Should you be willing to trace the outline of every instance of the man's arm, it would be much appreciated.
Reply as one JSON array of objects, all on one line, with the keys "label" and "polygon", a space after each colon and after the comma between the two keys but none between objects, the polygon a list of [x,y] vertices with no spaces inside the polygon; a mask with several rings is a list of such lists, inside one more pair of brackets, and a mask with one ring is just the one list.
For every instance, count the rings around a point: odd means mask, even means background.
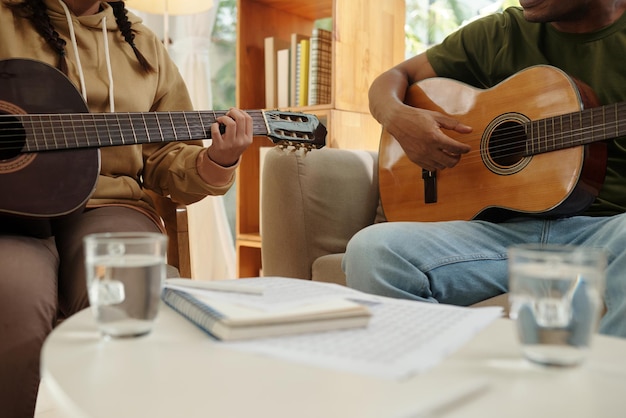
[{"label": "man's arm", "polygon": [[375,79],[369,90],[369,104],[371,113],[400,144],[410,160],[429,171],[440,170],[455,166],[460,159],[462,154],[469,152],[469,146],[448,137],[442,129],[451,129],[461,133],[471,133],[471,127],[461,124],[455,119],[446,116],[440,113],[417,108],[403,104],[408,87],[421,80],[437,76],[428,59],[425,52],[405,61],[385,72]]}]

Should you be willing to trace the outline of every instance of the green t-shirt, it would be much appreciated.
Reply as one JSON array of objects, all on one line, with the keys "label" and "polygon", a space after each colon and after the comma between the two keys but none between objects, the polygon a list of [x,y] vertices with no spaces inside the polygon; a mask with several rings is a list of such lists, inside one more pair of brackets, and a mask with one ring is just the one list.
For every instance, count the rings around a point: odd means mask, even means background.
[{"label": "green t-shirt", "polygon": [[[491,15],[468,24],[449,36],[440,44],[432,47],[427,52],[428,59],[438,76],[455,79],[479,88],[489,88],[529,66],[542,64],[555,66],[587,84],[594,90],[602,105],[626,101],[626,13],[615,23],[594,33],[574,34],[559,32],[550,24],[528,22],[524,19],[522,8],[512,7],[501,13]],[[599,216],[626,212],[626,138],[608,141],[608,157],[606,179],[598,197],[585,214]]]}]

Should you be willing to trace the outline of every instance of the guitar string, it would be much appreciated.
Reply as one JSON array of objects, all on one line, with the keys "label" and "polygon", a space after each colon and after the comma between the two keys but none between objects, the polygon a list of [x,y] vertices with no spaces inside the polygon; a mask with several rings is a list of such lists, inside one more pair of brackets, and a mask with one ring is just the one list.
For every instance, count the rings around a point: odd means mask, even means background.
[{"label": "guitar string", "polygon": [[[599,134],[606,139],[618,138],[626,135],[626,121],[617,119],[617,114],[621,109],[616,108],[626,106],[626,102],[613,105],[608,105],[607,108],[614,107],[615,121],[603,122],[602,126],[584,126],[594,121],[598,116],[591,112],[581,113],[581,117],[569,121],[568,124],[582,125],[582,127],[542,136],[538,139],[534,139],[527,134],[527,130],[520,131],[520,126],[532,127],[569,116],[563,115],[522,123],[509,128],[503,128],[496,130],[498,135],[496,139],[508,137],[512,133],[524,132],[524,139],[505,142],[501,145],[490,145],[486,148],[491,156],[497,155],[497,159],[505,159],[509,157],[519,157],[522,148],[524,155],[536,155],[541,153],[584,145],[598,141],[593,139],[595,134]],[[480,147],[462,155],[461,164],[483,163],[484,147]],[[468,143],[482,138],[484,133],[462,135],[457,139]],[[525,145],[534,143],[539,147],[543,144],[544,151],[526,153]],[[555,141],[568,143],[568,146],[556,146]],[[613,135],[607,135],[612,129],[617,133]],[[546,145],[551,142],[550,148]],[[493,140],[494,136],[489,137]],[[546,129],[539,127],[538,129]]]},{"label": "guitar string", "polygon": [[[559,141],[563,141],[566,137],[573,138],[568,141],[568,146],[557,147],[553,146],[554,149],[537,152],[526,153],[526,145],[533,139],[525,138],[507,142],[501,145],[494,145],[487,146],[487,151],[482,147],[470,151],[466,154],[462,154],[460,164],[466,165],[473,164],[483,164],[485,152],[498,160],[502,160],[512,157],[529,156],[536,155],[547,152],[576,147],[578,146],[601,141],[587,141],[585,135],[590,135],[592,137],[596,134],[606,135],[606,131],[617,127],[625,133],[622,135],[615,135],[615,137],[626,136],[626,121],[617,121],[609,123],[604,127],[599,128],[593,127],[587,127],[571,130],[567,133],[559,134],[553,138],[547,137],[542,142]],[[482,134],[475,135],[471,134],[467,134],[461,138],[465,143],[479,140],[482,138]],[[507,132],[498,132],[499,137],[507,137]],[[518,132],[520,129],[511,129],[510,132]],[[614,137],[609,135],[609,139]]]},{"label": "guitar string", "polygon": [[[64,114],[54,122],[59,125],[52,128],[51,133],[55,134],[54,128],[63,129],[65,124],[69,124],[72,129],[77,129],[74,125],[78,116],[83,122],[78,126],[79,130],[85,131],[93,128],[97,129],[103,126],[109,126],[106,120],[111,118],[110,114]],[[561,140],[567,136],[572,137],[586,133],[593,133],[597,130],[606,130],[607,126],[615,125],[619,127],[620,122],[616,121],[599,128],[595,127],[584,127],[572,130],[566,130],[562,133],[546,135],[544,141],[546,142],[555,140],[555,138]],[[520,132],[520,126],[526,125],[530,126],[537,123],[535,120],[531,122],[509,128],[505,128],[497,130],[498,137],[506,137],[509,132]],[[120,118],[117,113],[114,119],[134,122],[139,116],[145,124],[146,120],[145,114],[139,113],[126,113],[126,118]],[[524,138],[519,141],[509,142],[502,145],[503,149],[518,147],[520,143],[526,142],[528,138]],[[59,116],[55,115],[38,114],[36,115],[17,115],[18,117],[35,119],[36,118],[40,119],[44,117]],[[205,132],[204,125],[200,119],[201,125],[185,123],[186,126]],[[178,113],[172,112],[151,112],[157,115],[175,115]],[[157,125],[146,126],[148,134],[150,129],[158,129]],[[13,124],[16,122],[13,120],[6,122],[0,122],[0,125],[7,124]],[[132,132],[132,128],[128,130],[121,129],[119,132],[123,133]],[[575,146],[581,141],[575,139],[570,141]],[[38,120],[30,123],[37,124],[42,122]],[[472,139],[476,138],[471,135],[464,137]],[[101,120],[97,117],[101,115],[106,115]],[[12,137],[9,135],[0,134],[0,138],[5,136]],[[94,125],[85,124],[85,122],[93,122]],[[84,121],[85,117],[93,120]],[[0,115],[0,119],[6,116],[8,115]],[[14,120],[14,115],[8,117]],[[64,119],[65,116],[69,116],[69,119]],[[178,115],[184,115],[184,111]],[[213,122],[217,117],[215,114]],[[177,129],[173,126],[172,130]],[[152,113],[148,116],[152,117]],[[259,125],[263,125],[262,121]]]},{"label": "guitar string", "polygon": [[[31,128],[28,132],[32,136],[42,134],[44,143],[56,142],[55,136],[58,135],[67,141],[65,129],[73,132],[74,141],[72,146],[53,147],[52,149],[82,148],[104,146],[100,140],[97,145],[86,137],[94,134],[99,137],[99,129],[104,126],[110,132],[110,118],[117,122],[119,129],[112,130],[120,137],[125,137],[130,132],[135,140],[131,143],[141,142],[145,143],[156,142],[150,140],[149,136],[156,131],[160,134],[162,127],[158,120],[165,115],[172,123],[170,132],[175,136],[179,133],[175,125],[173,116],[184,119],[184,126],[195,131],[199,129],[203,134],[196,137],[185,137],[180,140],[207,139],[206,132],[211,133],[206,128],[202,117],[207,112],[198,112],[200,124],[189,124],[184,116],[195,113],[191,112],[159,112],[100,114],[83,113],[75,114],[0,115],[0,119],[10,119],[5,122],[0,121],[0,129],[2,124],[15,125],[17,117],[24,121],[29,120],[30,125],[23,124]],[[294,142],[300,139],[311,141],[314,131],[307,131],[299,132],[294,130],[290,131],[283,127],[281,131],[285,136],[289,136],[289,140]],[[254,135],[267,135],[268,126],[264,119],[253,118]],[[136,141],[137,128],[132,125],[140,118],[146,128],[142,137],[146,137],[147,141]],[[6,140],[0,144],[0,149],[23,149],[24,140],[17,139],[14,147],[4,146],[11,143]],[[302,114],[294,114],[289,122],[294,123],[298,121],[302,122]],[[42,120],[46,118],[53,122],[49,128],[42,127]],[[0,140],[4,137],[13,139],[16,135],[8,135],[0,134]],[[214,123],[217,118],[217,111],[211,111]],[[113,143],[112,137],[108,145],[125,145],[126,143]],[[253,117],[255,113],[262,114],[264,111],[248,111]],[[130,129],[121,128],[130,122]],[[37,138],[26,142],[38,142]],[[48,144],[43,149],[51,149]],[[28,151],[38,151],[38,147]],[[86,143],[80,140],[86,138]],[[50,141],[47,136],[53,137]],[[227,112],[219,112],[223,115]],[[16,129],[20,132],[21,127]]]},{"label": "guitar string", "polygon": [[[56,122],[61,123],[73,123],[77,115],[83,118],[87,115],[91,116],[98,115],[112,115],[110,114],[67,114],[60,114],[55,115],[23,115],[27,117],[30,116],[36,117],[39,116],[49,116],[47,117],[56,116],[61,118]],[[144,115],[151,115],[155,114],[160,115],[174,115],[179,113],[183,115],[189,112],[146,112],[144,113],[127,113],[123,114],[130,117],[140,115],[145,122],[145,118]],[[517,125],[510,128],[499,129],[498,133],[503,136],[507,136],[506,135],[509,130],[513,132],[517,131],[521,125]],[[531,121],[525,124],[531,125],[533,124],[540,123],[544,120],[538,121]],[[562,116],[557,116],[550,118],[546,118],[545,120],[550,120],[562,118]],[[510,142],[502,146],[506,147],[511,144],[518,145],[514,142]],[[212,111],[214,118],[214,122],[217,117],[216,112]],[[69,121],[62,118],[66,116],[71,116]],[[581,133],[590,128],[581,128]],[[86,129],[85,125],[81,125],[84,131]],[[571,131],[573,136],[577,133],[575,131]],[[193,125],[192,128],[198,128],[198,125]],[[582,120],[588,120],[583,115]],[[115,117],[119,119],[119,113]],[[590,120],[593,118],[587,118]],[[96,122],[96,128],[98,127]],[[600,129],[606,129],[601,127]],[[521,140],[525,142],[525,139]],[[578,142],[577,140],[572,142]],[[0,126],[2,123],[0,121]],[[8,115],[9,117],[12,115]],[[124,132],[123,130],[120,132]]]},{"label": "guitar string", "polygon": [[[57,122],[63,123],[67,122],[71,124],[77,115],[63,114],[58,114],[56,115],[24,115],[27,116],[34,116],[32,117],[41,116],[49,116],[47,117],[56,116],[61,118]],[[138,116],[136,115],[142,116],[142,119],[145,119],[144,115],[151,115],[155,114],[170,115],[181,114],[183,115],[187,112],[146,112],[144,113],[126,113],[123,115]],[[531,121],[526,124],[534,124],[556,119],[562,119],[565,115],[557,116],[536,121]],[[516,125],[516,126],[509,128],[500,129],[499,132],[501,134],[506,134],[506,130],[516,131],[520,125]],[[582,120],[586,120],[584,111],[581,112]],[[111,114],[88,114],[89,116],[98,115],[113,115]],[[214,122],[217,117],[215,112],[213,109],[212,113],[214,117]],[[63,119],[66,115],[71,117],[69,121]],[[84,118],[86,114],[77,114],[82,118]],[[119,114],[115,114],[115,117],[119,119]],[[590,111],[594,109],[588,109],[585,111]],[[591,117],[587,118],[590,120],[592,119],[592,114]],[[12,115],[8,115],[9,117]],[[197,125],[193,127],[197,127]]]},{"label": "guitar string", "polygon": [[[474,163],[482,163],[483,158],[480,150],[476,151],[473,151],[463,156],[463,158],[461,161],[462,164],[466,165]],[[505,158],[512,155],[519,155],[519,153],[513,154],[501,154],[497,158]],[[0,147],[0,149],[10,150],[11,149],[21,149],[21,146],[17,147]],[[70,149],[73,147],[64,146],[60,149]],[[47,149],[58,149],[58,146],[52,148],[48,147]],[[478,158],[474,155],[479,152]],[[526,141],[524,140],[520,141],[517,141],[518,143]],[[81,148],[81,146],[77,146],[77,148]],[[146,143],[150,143],[148,140]]]},{"label": "guitar string", "polygon": [[[101,113],[55,114],[0,115],[0,149],[10,150],[22,149],[24,141],[19,139],[14,141],[9,141],[4,138],[15,138],[15,134],[7,134],[8,129],[2,129],[4,125],[15,126],[18,120],[25,121],[23,125],[31,128],[26,132],[36,136],[43,135],[44,139],[34,139],[33,142],[44,142],[47,146],[43,149],[50,149],[49,143],[56,141],[56,136],[68,137],[66,130],[71,131],[75,140],[76,148],[95,146],[103,146],[100,140],[97,145],[90,139],[94,136],[99,138],[99,133],[104,127],[108,132],[115,131],[119,137],[136,136],[137,127],[123,128],[122,125],[141,121],[146,128],[143,130],[139,129],[147,139],[146,143],[162,141],[150,141],[149,137],[157,132],[162,136],[160,123],[165,118],[179,120],[185,115],[197,113],[199,122],[180,124],[191,130],[202,133],[196,138],[184,138],[180,140],[206,139],[210,136],[210,130],[205,129],[203,116],[213,116],[211,124],[216,121],[218,112],[194,112],[157,112],[117,113],[113,114]],[[253,126],[257,134],[266,133],[266,126],[265,122],[254,117],[257,114],[261,115],[262,111],[247,111],[253,118]],[[168,123],[173,134],[179,133],[175,123]],[[20,127],[14,128],[16,132],[22,132],[22,127],[20,123]],[[125,145],[124,141],[118,144],[111,143],[106,145]],[[119,129],[110,129],[116,125]],[[257,128],[264,128],[258,132]],[[113,126],[112,122],[118,122]],[[63,149],[69,148],[64,145]]]},{"label": "guitar string", "polygon": [[[510,141],[499,147],[497,146],[490,148],[495,152],[500,152],[501,150],[514,149],[517,152],[509,155],[514,155],[519,153],[519,146],[528,140],[524,138],[518,141]],[[97,131],[99,127],[109,124],[98,124],[98,122],[102,122],[102,120],[98,120],[96,116],[94,119],[94,114],[89,114],[88,118],[93,119],[94,125],[85,125],[84,123],[79,126],[79,130],[82,130],[89,135],[89,130],[93,128]],[[606,127],[599,128],[591,127],[593,128],[584,127],[571,131],[571,137],[585,133],[594,133],[598,129],[606,130]],[[567,133],[556,134],[548,135],[544,140],[545,143],[557,140],[562,141],[567,134]],[[502,129],[496,132],[498,138],[507,136],[507,131],[518,132],[519,130],[519,126],[508,129]],[[75,118],[71,118],[68,120],[61,118],[56,122],[61,124],[66,123],[72,124],[75,123]],[[197,131],[200,128],[201,132],[206,132],[202,122],[201,126],[197,124],[192,124],[190,127]],[[141,114],[126,114],[128,119],[133,120],[133,116],[141,115],[142,121],[146,122],[145,117]],[[579,139],[574,139],[570,141],[573,147],[577,145],[582,141]],[[149,137],[151,128],[155,128],[155,126],[148,127],[146,124],[147,128],[145,132]],[[79,114],[81,119],[84,119],[87,114]],[[616,126],[619,126],[619,121],[611,123]],[[121,134],[128,132],[123,129],[120,129]],[[48,115],[38,115],[34,116],[40,118]],[[214,111],[214,121],[218,118],[217,117]],[[499,156],[503,157],[510,154],[502,154]],[[535,122],[531,122],[527,124],[530,126]],[[176,127],[172,127],[172,131],[175,131]],[[164,113],[169,115],[172,113],[164,112]],[[10,120],[9,124],[14,123],[14,122]],[[54,129],[51,136],[54,136]],[[0,135],[1,138],[7,135]],[[77,129],[72,125],[72,129]],[[206,136],[202,135],[200,136],[203,138]],[[117,116],[116,119],[121,120]],[[0,121],[0,125],[4,124]],[[64,129],[62,125],[60,129]]]},{"label": "guitar string", "polygon": [[[0,118],[13,118],[17,117],[28,118],[56,117],[59,124],[67,123],[71,125],[75,122],[76,117],[93,119],[96,124],[92,126],[82,125],[78,129],[86,132],[93,127],[96,131],[101,127],[109,124],[104,124],[97,125],[104,120],[97,117],[104,115],[104,118],[112,118],[111,114],[86,114],[62,114],[48,115],[44,114],[28,115],[0,115]],[[562,141],[569,133],[569,137],[581,136],[586,133],[605,132],[608,127],[609,131],[614,126],[620,128],[620,120],[607,123],[602,127],[584,127],[568,131],[568,133],[562,133],[549,135],[542,141],[546,142],[558,140]],[[489,148],[493,154],[498,153],[498,158],[504,158],[520,154],[520,147],[529,141],[526,137],[517,141],[509,141],[500,146],[493,146]],[[508,132],[520,132],[520,126],[527,126],[531,127],[548,120],[562,119],[563,115],[554,117],[538,121],[531,121],[523,124],[519,124],[510,128],[504,128],[497,130],[498,137],[506,137]],[[120,115],[124,115],[129,119],[140,116],[145,123],[146,116],[155,117],[166,115],[181,115],[185,113],[181,112],[148,112],[146,113],[134,113],[116,114],[115,118],[121,120]],[[479,160],[482,160],[482,150],[474,150],[464,156],[465,163],[471,162],[472,157],[475,153],[479,153]],[[586,122],[593,121],[593,116],[590,112],[588,118],[584,113],[580,119],[580,124],[584,125]],[[14,147],[1,146],[7,144],[6,140],[4,144],[0,144],[0,148],[5,149],[21,149],[22,145]],[[573,139],[570,146],[576,146],[580,144],[581,139]],[[5,123],[14,124],[14,120],[7,122],[0,122],[0,126]],[[509,154],[503,152],[510,149],[516,151]],[[201,128],[198,124],[190,126],[195,129]],[[122,135],[130,131],[121,129],[120,132]],[[478,137],[471,135],[464,137],[473,139]],[[81,142],[76,141],[78,147],[83,147]],[[150,135],[150,131],[148,127],[145,134]],[[216,112],[212,111],[215,122],[216,116]],[[198,116],[202,117],[202,112],[198,112]],[[0,140],[6,135],[0,134]],[[52,131],[52,137],[57,132]],[[63,125],[59,127],[63,130]],[[173,132],[176,128],[172,127]],[[89,142],[84,143],[88,146]],[[75,127],[70,127],[75,130]],[[64,149],[68,147],[61,147]]]},{"label": "guitar string", "polygon": [[[158,121],[157,119],[182,119],[185,121],[179,125],[199,130],[202,132],[211,132],[205,129],[202,116],[211,115],[214,117],[212,124],[216,119],[216,114],[214,110],[210,114],[197,111],[200,124],[187,122],[185,115],[195,113],[191,112],[167,112],[121,113],[110,114],[104,113],[55,114],[15,115],[0,115],[0,119],[10,119],[5,122],[0,122],[0,124],[15,125],[18,118],[22,120],[30,119],[30,125],[39,125],[40,131],[45,132],[56,133],[55,129],[63,129],[68,128],[74,130],[86,131],[88,129],[98,129],[104,127],[110,128],[113,125],[109,122],[118,122],[117,124],[120,128],[118,132],[125,133],[132,132],[133,128],[125,129],[121,128],[121,124],[133,123],[140,121],[147,127],[146,131],[153,129],[158,130],[164,120]],[[46,118],[53,122],[48,124],[50,127],[44,131],[41,120]],[[170,123],[172,131],[176,130],[176,124]],[[263,126],[263,122],[255,121],[259,126]]]}]

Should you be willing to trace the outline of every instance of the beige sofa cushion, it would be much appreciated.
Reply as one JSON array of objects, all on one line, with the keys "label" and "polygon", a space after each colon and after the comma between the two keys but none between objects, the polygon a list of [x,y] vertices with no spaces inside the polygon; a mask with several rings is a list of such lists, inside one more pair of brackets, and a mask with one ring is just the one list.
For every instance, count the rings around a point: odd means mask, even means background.
[{"label": "beige sofa cushion", "polygon": [[307,279],[312,279],[312,264],[320,257],[344,252],[348,241],[356,232],[375,221],[379,201],[377,182],[377,153],[367,151],[326,148],[306,152],[302,150],[283,149],[276,147],[267,152],[264,160],[262,176],[261,227],[263,274],[267,276],[283,276]]},{"label": "beige sofa cushion", "polygon": [[346,286],[346,277],[341,267],[341,265],[344,253],[337,253],[335,254],[330,254],[319,257],[313,262],[312,269],[312,280],[317,281],[330,282]]}]

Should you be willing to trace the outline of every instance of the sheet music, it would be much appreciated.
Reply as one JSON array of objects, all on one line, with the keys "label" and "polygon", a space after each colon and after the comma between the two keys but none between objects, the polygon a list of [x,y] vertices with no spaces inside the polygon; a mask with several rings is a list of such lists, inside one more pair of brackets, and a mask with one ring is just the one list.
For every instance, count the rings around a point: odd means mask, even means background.
[{"label": "sheet music", "polygon": [[[502,315],[502,307],[468,308],[379,297],[338,286],[347,297],[368,305],[373,315],[367,329],[342,330],[291,336],[260,339],[238,342],[219,342],[234,349],[264,354],[302,363],[386,378],[401,379],[427,371],[438,364],[466,343],[485,327]],[[317,287],[328,284],[310,282],[300,288],[305,296],[311,290],[318,297],[323,292]],[[265,286],[274,279],[266,279]]]}]

